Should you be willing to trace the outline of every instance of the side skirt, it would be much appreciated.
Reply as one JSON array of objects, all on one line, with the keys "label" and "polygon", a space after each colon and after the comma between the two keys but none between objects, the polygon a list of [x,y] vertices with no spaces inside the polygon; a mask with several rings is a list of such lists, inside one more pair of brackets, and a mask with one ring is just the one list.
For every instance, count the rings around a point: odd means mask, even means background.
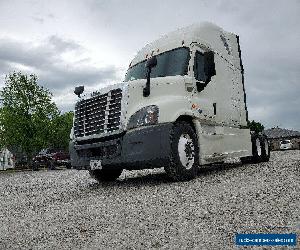
[{"label": "side skirt", "polygon": [[252,148],[250,130],[245,128],[240,128],[234,127],[213,125],[201,124],[198,120],[194,120],[194,122],[196,129],[200,151],[199,152],[199,160],[201,165],[219,162],[228,159],[236,157],[243,157],[252,155]]}]

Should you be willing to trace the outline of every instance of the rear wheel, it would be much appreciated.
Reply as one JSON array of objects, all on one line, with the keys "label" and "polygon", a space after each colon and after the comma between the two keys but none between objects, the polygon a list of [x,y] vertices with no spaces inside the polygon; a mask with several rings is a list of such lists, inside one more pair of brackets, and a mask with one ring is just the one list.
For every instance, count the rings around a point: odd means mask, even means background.
[{"label": "rear wheel", "polygon": [[262,161],[264,162],[268,162],[270,157],[270,148],[268,140],[266,136],[262,136],[261,138],[262,150]]},{"label": "rear wheel", "polygon": [[243,157],[240,159],[243,164],[246,163],[257,163],[262,161],[263,159],[263,149],[264,151],[263,143],[260,136],[257,134],[253,134],[251,135],[252,149],[252,156]]},{"label": "rear wheel", "polygon": [[255,135],[252,141],[253,160],[256,164],[257,163],[262,161],[262,145],[260,137],[257,135]]},{"label": "rear wheel", "polygon": [[122,169],[104,169],[100,170],[96,169],[98,170],[89,170],[90,176],[95,179],[99,182],[104,182],[115,181],[121,174],[122,173]]},{"label": "rear wheel", "polygon": [[198,146],[197,137],[192,127],[188,123],[184,122],[179,122],[174,124],[171,136],[171,154],[170,161],[169,165],[165,166],[165,170],[168,175],[172,180],[177,181],[181,181],[190,180],[196,177],[197,173],[197,169],[199,164],[199,150]]}]

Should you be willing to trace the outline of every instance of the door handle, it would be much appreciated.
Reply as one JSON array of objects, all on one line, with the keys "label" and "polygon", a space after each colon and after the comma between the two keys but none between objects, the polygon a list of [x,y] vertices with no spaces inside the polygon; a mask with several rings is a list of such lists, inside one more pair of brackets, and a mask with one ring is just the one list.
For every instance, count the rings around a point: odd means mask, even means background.
[{"label": "door handle", "polygon": [[203,82],[197,81],[196,83],[197,91],[200,92],[205,88],[206,84]]},{"label": "door handle", "polygon": [[213,103],[214,115],[216,115],[216,103]]}]

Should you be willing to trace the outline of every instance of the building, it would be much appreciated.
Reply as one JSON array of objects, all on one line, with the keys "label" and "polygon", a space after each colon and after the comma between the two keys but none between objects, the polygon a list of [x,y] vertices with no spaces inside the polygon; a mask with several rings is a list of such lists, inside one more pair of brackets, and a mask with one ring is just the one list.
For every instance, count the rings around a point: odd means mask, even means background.
[{"label": "building", "polygon": [[300,132],[286,129],[281,129],[283,128],[275,127],[277,128],[273,128],[265,130],[264,131],[270,142],[270,146],[271,150],[280,150],[280,142],[284,140],[290,140],[292,144],[292,149],[300,149]]},{"label": "building", "polygon": [[14,168],[15,166],[14,162],[14,158],[13,154],[7,149],[5,148],[1,150],[0,151],[0,170],[5,170],[10,168]]}]

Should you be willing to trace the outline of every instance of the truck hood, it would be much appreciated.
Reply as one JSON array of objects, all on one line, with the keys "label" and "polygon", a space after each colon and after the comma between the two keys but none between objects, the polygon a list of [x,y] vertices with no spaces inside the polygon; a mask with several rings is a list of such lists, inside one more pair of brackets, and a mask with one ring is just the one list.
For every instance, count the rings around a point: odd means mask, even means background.
[{"label": "truck hood", "polygon": [[110,84],[107,86],[100,88],[95,91],[87,91],[83,94],[81,99],[87,99],[91,97],[92,93],[97,92],[99,94],[104,94],[114,89],[121,88],[124,92],[124,90],[128,84],[127,82],[119,82],[121,83],[116,83]]}]

